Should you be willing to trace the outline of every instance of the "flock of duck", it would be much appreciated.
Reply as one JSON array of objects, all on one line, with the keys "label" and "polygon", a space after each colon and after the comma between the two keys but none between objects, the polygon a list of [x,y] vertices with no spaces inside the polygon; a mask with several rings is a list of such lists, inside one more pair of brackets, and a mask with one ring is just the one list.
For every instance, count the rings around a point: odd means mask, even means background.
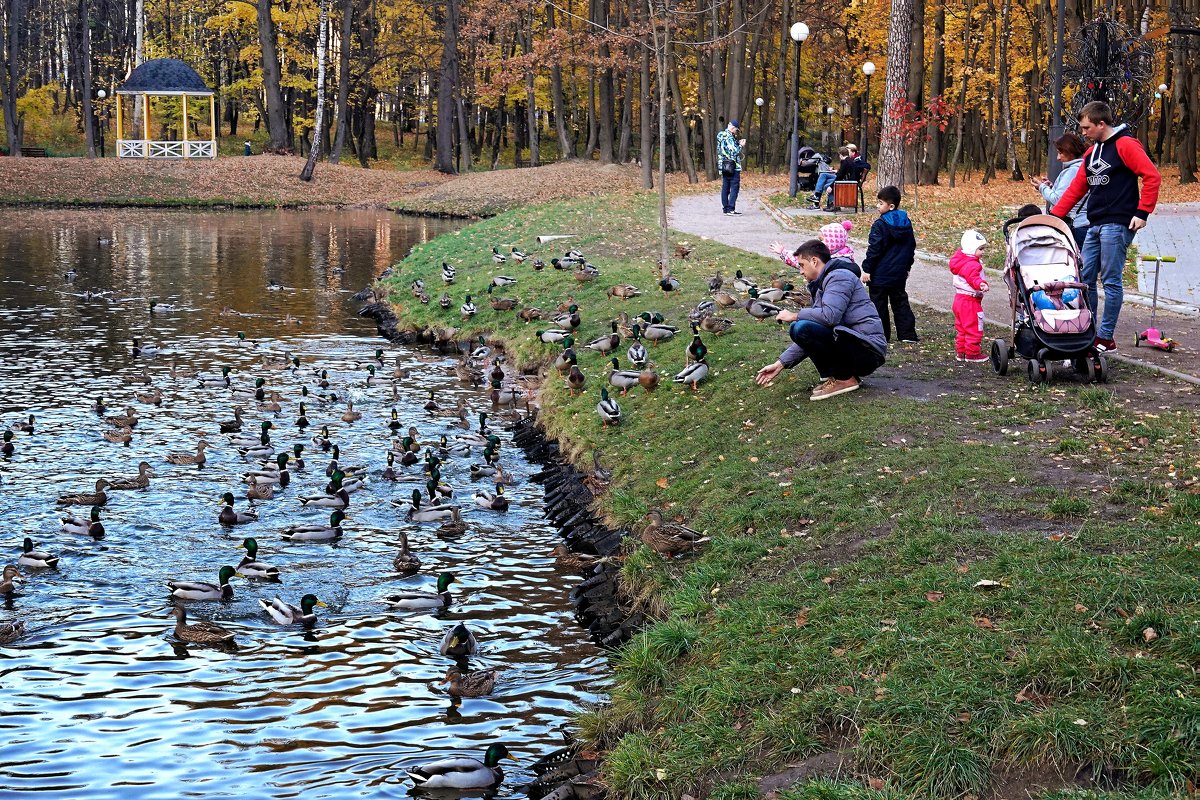
[{"label": "flock of duck", "polygon": [[[173,467],[203,468],[211,450],[238,454],[245,462],[240,485],[223,492],[213,524],[231,530],[267,515],[282,489],[313,470],[306,467],[305,456],[328,457],[323,484],[295,495],[302,507],[330,514],[327,519],[280,528],[279,537],[288,542],[331,543],[343,538],[356,493],[368,489],[371,481],[413,482],[411,501],[397,504],[397,514],[411,523],[436,525],[439,537],[465,533],[464,509],[452,501],[457,492],[441,474],[444,464],[469,462],[469,478],[485,482],[487,487],[465,492],[475,513],[502,514],[510,505],[503,488],[513,480],[500,461],[502,442],[492,425],[514,412],[484,411],[472,420],[465,397],[449,408],[440,404],[434,391],[421,408],[435,434],[424,438],[416,426],[401,423],[399,384],[410,375],[399,356],[390,374],[381,348],[373,356],[357,364],[357,372],[335,382],[328,368],[304,364],[300,355],[263,353],[261,366],[243,376],[224,366],[217,374],[182,375],[173,364],[171,385],[133,387],[134,404],[111,410],[104,398],[94,398],[90,410],[101,423],[99,437],[124,446],[134,442],[140,421],[137,405],[157,406],[167,398],[177,406],[196,388],[209,398],[227,393],[234,406],[231,419],[212,423],[212,433],[197,441],[194,449],[166,454],[162,461]],[[192,602],[232,600],[236,578],[267,584],[278,581],[287,568],[267,562],[255,537],[242,540],[245,555],[239,563],[220,566],[214,583],[189,577],[165,581],[176,622],[172,634],[179,641],[236,650],[236,633],[211,620],[189,620],[187,609]],[[141,460],[136,475],[100,478],[92,490],[59,495],[58,506],[83,511],[63,516],[60,527],[65,534],[102,539],[106,534],[102,517],[121,492],[150,489],[157,467]],[[415,786],[432,789],[487,789],[503,781],[499,760],[510,755],[505,744],[492,743],[481,760],[459,757],[423,764],[409,770]],[[438,645],[441,654],[453,660],[442,681],[452,697],[479,697],[493,694],[500,674],[496,669],[469,670],[468,659],[480,650],[476,633],[464,622],[446,629]],[[338,426],[376,427],[388,445],[383,470],[349,463],[336,436]],[[0,595],[8,599],[22,592],[23,581],[34,569],[52,577],[61,559],[26,538],[20,556],[2,570]],[[454,572],[441,572],[432,591],[401,591],[380,599],[398,612],[431,612],[451,607]],[[311,626],[318,622],[317,609],[328,606],[314,593],[304,593],[295,605],[277,596],[258,599],[265,618],[280,625]],[[381,417],[357,411],[349,394],[364,386],[390,388],[393,407]],[[4,454],[12,461],[21,461],[21,438],[47,434],[33,416],[4,430]],[[503,354],[485,345],[474,348],[459,367],[503,373]],[[410,549],[406,532],[400,529],[393,567],[403,577],[419,573],[422,558]],[[0,622],[0,645],[16,642],[26,633],[23,620]],[[283,444],[272,438],[279,426],[301,431],[303,442]],[[161,351],[154,345],[135,340],[132,348],[136,364]],[[239,333],[235,346],[258,346]],[[284,423],[289,398],[295,418]],[[239,494],[252,502],[243,506]],[[279,436],[294,439],[290,431]]]}]

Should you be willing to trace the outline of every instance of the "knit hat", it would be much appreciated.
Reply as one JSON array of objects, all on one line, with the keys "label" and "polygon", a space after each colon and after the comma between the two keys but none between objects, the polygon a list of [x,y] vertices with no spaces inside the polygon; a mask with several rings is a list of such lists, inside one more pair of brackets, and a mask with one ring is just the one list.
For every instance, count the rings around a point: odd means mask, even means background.
[{"label": "knit hat", "polygon": [[976,255],[979,249],[988,242],[977,230],[969,229],[963,233],[960,243],[960,247],[963,253],[967,255]]},{"label": "knit hat", "polygon": [[736,128],[740,128],[739,121],[736,119],[732,119],[729,123],[732,127]]},{"label": "knit hat", "polygon": [[848,243],[848,232],[853,226],[850,220],[826,224],[819,229],[819,238],[826,246],[834,257],[853,257],[854,252]]}]

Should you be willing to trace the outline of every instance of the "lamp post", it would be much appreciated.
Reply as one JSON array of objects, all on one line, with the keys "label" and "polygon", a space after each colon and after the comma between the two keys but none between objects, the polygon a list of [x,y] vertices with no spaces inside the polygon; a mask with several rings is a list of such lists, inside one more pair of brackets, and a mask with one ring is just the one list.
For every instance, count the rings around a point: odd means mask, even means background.
[{"label": "lamp post", "polygon": [[833,118],[835,111],[834,106],[827,106],[825,110],[828,118],[828,129],[829,143],[827,149],[831,149],[834,143]]},{"label": "lamp post", "polygon": [[870,118],[870,90],[871,78],[876,70],[876,66],[872,61],[867,61],[862,65],[861,69],[866,78],[866,92],[863,109],[863,118],[862,129],[860,133],[860,151],[865,159],[868,153],[867,134]]},{"label": "lamp post", "polygon": [[[101,159],[105,157],[105,131],[107,127],[108,112],[107,107],[102,104],[103,112],[99,115],[101,124],[98,127],[100,150]],[[102,101],[107,97],[107,91],[102,88],[96,92],[97,99]]]},{"label": "lamp post", "polygon": [[764,98],[760,97],[755,98],[755,105],[759,110],[760,123],[759,128],[759,139],[758,158],[760,169],[765,173],[765,143],[766,133],[764,103]]},{"label": "lamp post", "polygon": [[809,28],[804,22],[797,22],[790,27],[789,36],[796,42],[795,63],[792,92],[794,101],[792,133],[790,141],[790,162],[789,197],[796,197],[798,185],[798,124],[800,100],[799,95],[799,76],[801,61],[801,51],[803,43],[808,37],[810,32]]},{"label": "lamp post", "polygon": [[1157,87],[1156,97],[1160,98],[1160,115],[1156,148],[1156,160],[1161,162],[1164,142],[1168,123],[1166,112],[1167,94],[1169,87],[1164,82]]}]

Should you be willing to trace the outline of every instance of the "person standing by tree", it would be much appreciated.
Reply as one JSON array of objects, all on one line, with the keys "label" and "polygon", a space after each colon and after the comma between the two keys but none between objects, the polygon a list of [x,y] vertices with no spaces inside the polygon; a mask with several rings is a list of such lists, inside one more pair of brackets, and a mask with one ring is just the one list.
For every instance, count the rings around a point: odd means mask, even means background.
[{"label": "person standing by tree", "polygon": [[718,162],[722,176],[721,200],[724,215],[742,215],[735,207],[740,188],[741,159],[743,147],[747,144],[745,139],[734,139],[739,127],[738,122],[735,118],[729,122],[727,128],[717,134],[717,150]]},{"label": "person standing by tree", "polygon": [[1083,166],[1051,210],[1056,217],[1065,218],[1087,194],[1086,211],[1090,225],[1082,247],[1082,280],[1088,287],[1088,305],[1094,315],[1098,311],[1097,279],[1104,285],[1105,304],[1095,343],[1099,350],[1116,350],[1114,335],[1123,301],[1123,274],[1127,250],[1137,232],[1144,227],[1157,202],[1161,176],[1141,145],[1129,132],[1124,124],[1114,127],[1112,109],[1104,102],[1094,101],[1084,105],[1079,114],[1080,133],[1093,144],[1083,155]]}]

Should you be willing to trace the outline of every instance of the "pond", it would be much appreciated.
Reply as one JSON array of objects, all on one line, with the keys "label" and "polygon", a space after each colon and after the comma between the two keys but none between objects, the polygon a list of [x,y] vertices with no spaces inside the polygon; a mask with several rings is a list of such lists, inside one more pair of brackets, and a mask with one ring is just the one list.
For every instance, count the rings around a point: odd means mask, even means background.
[{"label": "pond", "polygon": [[[513,476],[507,514],[476,508],[468,468],[481,454],[451,457],[441,470],[470,529],[459,537],[438,538],[435,524],[408,523],[397,506],[426,480],[419,466],[402,469],[398,482],[382,481],[392,408],[427,441],[463,432],[422,408],[432,389],[443,408],[465,397],[472,422],[491,405],[484,391],[462,387],[447,360],[385,343],[348,298],[410,249],[455,225],[376,212],[216,212],[7,210],[0,225],[0,428],[35,416],[34,433],[16,433],[14,455],[0,461],[0,543],[10,564],[20,555],[24,535],[60,558],[57,569],[33,570],[0,608],[0,623],[24,619],[26,635],[0,649],[3,712],[0,716],[0,794],[69,798],[294,797],[407,796],[411,785],[404,768],[449,755],[481,757],[489,742],[503,742],[515,753],[497,797],[518,796],[533,760],[562,744],[562,729],[582,705],[601,699],[608,673],[606,659],[574,621],[565,593],[574,580],[548,554],[558,538],[541,511],[541,488],[527,479],[535,471],[493,419],[503,443],[501,462]],[[305,467],[271,500],[248,502],[241,475],[257,464],[242,457],[216,425],[233,416],[231,389],[200,387],[195,372],[217,373],[231,366],[234,388],[246,388],[258,376],[283,397],[278,415],[247,402],[243,435],[272,420],[271,443],[282,452],[303,442]],[[236,633],[236,652],[176,641],[167,580],[216,581],[220,566],[239,564],[244,537],[257,539],[260,559],[281,569],[279,584],[233,577],[231,601],[186,603],[189,621],[212,620]],[[352,494],[344,536],[334,543],[284,541],[280,534],[289,524],[327,522],[330,509],[303,508],[297,497],[323,493],[328,459],[311,441],[326,422],[346,463],[368,466],[367,486]],[[459,620],[470,624],[482,646],[469,668],[502,670],[493,696],[453,701],[439,683],[452,661],[437,650],[443,632]],[[56,506],[60,494],[92,491],[97,480],[133,476],[142,460],[154,470],[148,489],[109,492],[101,540],[59,529],[64,512],[87,516],[88,506]],[[401,590],[433,590],[439,572],[454,572],[454,604],[439,613],[397,612],[380,599]],[[325,603],[312,630],[273,623],[257,602],[278,596],[293,604],[310,591]],[[97,397],[116,415],[133,406],[140,418],[127,445],[105,441]],[[221,495],[229,491],[240,510],[256,507],[258,521],[229,528],[217,524]],[[297,427],[302,386],[319,393],[317,370],[326,370],[336,404],[308,398],[309,428]],[[392,566],[401,529],[424,564],[418,575],[400,576]],[[194,452],[201,437],[211,445],[203,467],[171,465],[167,454]],[[263,361],[289,353],[300,358],[300,370],[267,370]],[[161,407],[135,400],[146,376],[162,393]],[[161,348],[153,357],[132,355],[132,339]],[[342,422],[348,398],[363,419]],[[397,360],[411,375],[391,387]],[[368,363],[383,379],[368,383]]]}]

